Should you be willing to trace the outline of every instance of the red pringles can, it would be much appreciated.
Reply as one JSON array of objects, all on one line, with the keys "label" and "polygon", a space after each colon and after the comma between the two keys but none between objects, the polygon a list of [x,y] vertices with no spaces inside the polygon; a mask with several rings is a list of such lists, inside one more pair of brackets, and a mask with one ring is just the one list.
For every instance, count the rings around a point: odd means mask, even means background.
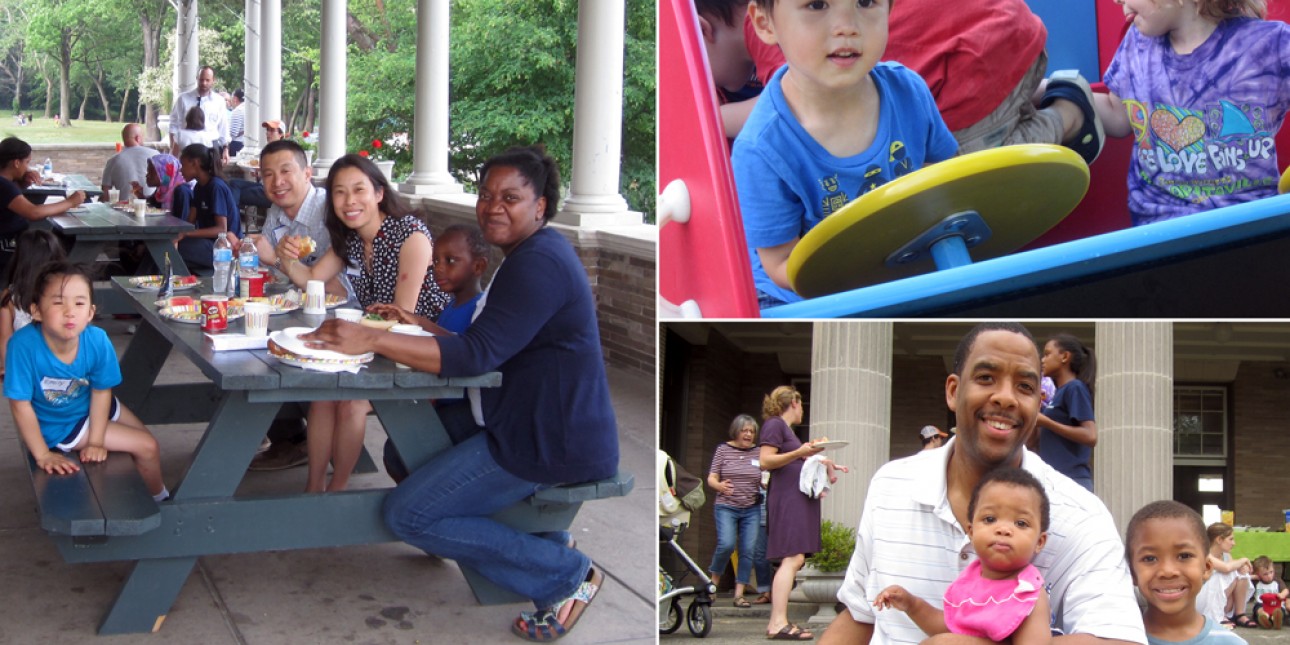
[{"label": "red pringles can", "polygon": [[228,316],[227,311],[228,297],[219,295],[202,295],[200,299],[200,321],[202,330],[206,332],[222,332],[228,328]]}]

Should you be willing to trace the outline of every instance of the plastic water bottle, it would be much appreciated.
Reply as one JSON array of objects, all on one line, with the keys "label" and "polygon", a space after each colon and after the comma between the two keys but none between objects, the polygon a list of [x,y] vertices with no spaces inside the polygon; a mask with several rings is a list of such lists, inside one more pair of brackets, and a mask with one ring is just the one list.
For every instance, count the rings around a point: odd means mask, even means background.
[{"label": "plastic water bottle", "polygon": [[213,260],[214,273],[213,282],[213,293],[218,294],[230,294],[229,288],[237,288],[231,279],[233,254],[231,246],[225,235],[221,235],[216,238],[214,243]]},{"label": "plastic water bottle", "polygon": [[42,176],[49,177],[53,172],[53,166],[51,158],[45,158],[42,169]]},{"label": "plastic water bottle", "polygon": [[241,242],[238,255],[239,265],[241,272],[246,273],[253,274],[258,272],[260,265],[258,251],[257,247],[248,235]]}]

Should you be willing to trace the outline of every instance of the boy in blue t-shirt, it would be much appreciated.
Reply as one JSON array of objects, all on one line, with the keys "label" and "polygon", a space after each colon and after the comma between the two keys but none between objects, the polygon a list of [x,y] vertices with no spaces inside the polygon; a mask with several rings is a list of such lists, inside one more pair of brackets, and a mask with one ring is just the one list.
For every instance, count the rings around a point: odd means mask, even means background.
[{"label": "boy in blue t-shirt", "polygon": [[758,298],[762,308],[802,300],[790,287],[787,276],[787,258],[802,236],[826,217],[865,192],[928,164],[956,155],[959,146],[941,118],[929,89],[919,75],[896,63],[878,63],[886,48],[888,14],[892,0],[802,4],[771,0],[753,0],[749,6],[755,30],[762,41],[780,46],[787,63],[772,77],[732,149],[732,163]]},{"label": "boy in blue t-shirt", "polygon": [[104,462],[110,450],[132,454],[141,477],[157,501],[170,497],[162,479],[157,441],[132,412],[118,402],[111,391],[122,379],[115,351],[103,329],[89,325],[96,311],[92,301],[92,278],[87,268],[59,261],[44,266],[33,283],[38,298],[31,308],[33,323],[15,332],[9,342],[3,391],[9,402],[18,432],[39,467],[51,474],[72,474],[81,468],[64,453],[79,450],[81,463]]}]

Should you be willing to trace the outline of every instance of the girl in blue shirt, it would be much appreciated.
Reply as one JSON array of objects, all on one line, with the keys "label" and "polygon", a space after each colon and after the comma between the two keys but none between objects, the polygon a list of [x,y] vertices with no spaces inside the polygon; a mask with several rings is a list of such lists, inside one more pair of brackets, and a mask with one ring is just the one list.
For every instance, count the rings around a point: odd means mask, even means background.
[{"label": "girl in blue shirt", "polygon": [[1045,462],[1083,486],[1091,492],[1093,488],[1091,470],[1089,464],[1092,448],[1097,444],[1097,429],[1093,412],[1093,393],[1096,371],[1094,353],[1073,336],[1065,333],[1055,335],[1045,343],[1041,362],[1044,375],[1053,379],[1057,391],[1042,411],[1037,424],[1040,428],[1038,453]]}]

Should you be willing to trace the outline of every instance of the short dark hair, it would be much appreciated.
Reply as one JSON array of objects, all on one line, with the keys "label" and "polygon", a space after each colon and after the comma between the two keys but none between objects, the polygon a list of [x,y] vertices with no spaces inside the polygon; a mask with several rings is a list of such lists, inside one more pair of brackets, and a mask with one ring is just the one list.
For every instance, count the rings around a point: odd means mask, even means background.
[{"label": "short dark hair", "polygon": [[1038,494],[1040,501],[1040,526],[1042,531],[1048,531],[1050,523],[1050,503],[1047,495],[1042,485],[1035,476],[1023,469],[1014,467],[1000,467],[986,473],[978,482],[971,495],[968,510],[968,519],[971,523],[981,492],[985,486],[991,483],[999,483],[1032,489]]},{"label": "short dark hair", "polygon": [[750,0],[694,0],[694,7],[697,14],[717,17],[723,20],[726,25],[736,26],[736,16],[745,9]]},{"label": "short dark hair", "polygon": [[293,154],[298,164],[303,171],[308,165],[308,161],[307,156],[304,150],[297,142],[287,139],[280,139],[269,143],[262,148],[260,155],[261,160],[268,155],[286,151]]},{"label": "short dark hair", "polygon": [[1200,515],[1193,509],[1179,502],[1172,500],[1159,500],[1148,504],[1139,509],[1132,517],[1126,528],[1125,543],[1125,555],[1132,571],[1132,546],[1134,541],[1141,529],[1141,525],[1149,520],[1160,519],[1184,519],[1192,529],[1195,537],[1200,541],[1202,548],[1206,555],[1209,551],[1211,539],[1209,534]]},{"label": "short dark hair", "polygon": [[31,146],[24,141],[16,137],[8,137],[0,141],[0,167],[6,166],[13,161],[25,159],[31,156],[32,150]]},{"label": "short dark hair", "polygon": [[[967,359],[977,338],[981,333],[989,331],[1007,331],[1020,334],[1029,340],[1034,346],[1034,339],[1029,330],[1019,323],[1011,322],[992,321],[978,324],[962,338],[956,350],[953,367],[953,373],[961,376]],[[1036,358],[1039,358],[1039,351],[1036,345]]]},{"label": "short dark hair", "polygon": [[479,227],[474,225],[461,223],[448,226],[439,236],[439,241],[447,240],[451,235],[458,235],[462,236],[473,258],[483,258],[487,260],[490,250],[490,246]]},{"label": "short dark hair", "polygon": [[560,179],[558,165],[546,152],[542,144],[533,146],[515,147],[488,159],[482,166],[479,173],[479,181],[481,185],[486,181],[489,172],[495,167],[507,167],[515,169],[523,176],[533,189],[537,196],[546,198],[546,206],[543,213],[543,220],[548,222],[557,214],[560,195]]},{"label": "short dark hair", "polygon": [[33,288],[32,302],[36,304],[50,282],[57,276],[74,277],[78,276],[84,279],[90,288],[90,305],[94,304],[94,290],[93,286],[95,277],[93,270],[89,265],[81,263],[72,263],[64,260],[49,262],[36,274],[36,278],[32,283]]},{"label": "short dark hair", "polygon": [[198,106],[194,106],[188,110],[185,116],[185,129],[194,130],[205,130],[206,120],[204,111]]}]

